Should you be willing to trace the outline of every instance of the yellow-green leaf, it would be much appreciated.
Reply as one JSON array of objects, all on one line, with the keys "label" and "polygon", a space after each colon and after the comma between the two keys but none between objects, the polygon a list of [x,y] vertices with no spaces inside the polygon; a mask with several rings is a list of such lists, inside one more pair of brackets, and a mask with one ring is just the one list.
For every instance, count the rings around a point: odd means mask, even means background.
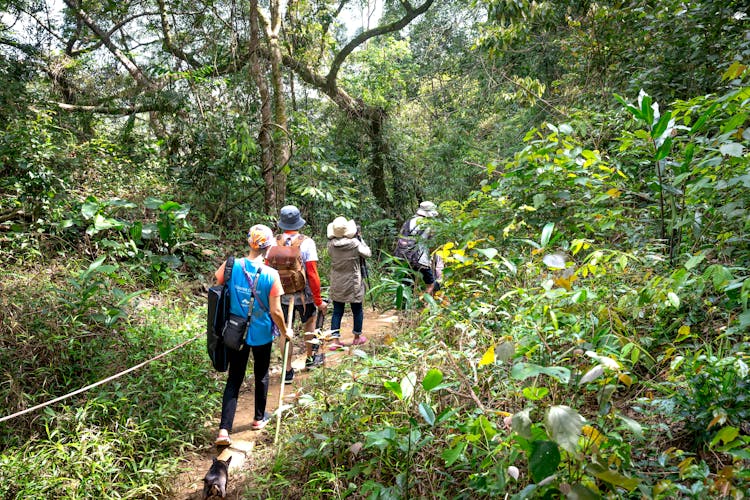
[{"label": "yellow-green leaf", "polygon": [[479,366],[482,366],[494,363],[495,361],[495,344],[489,347],[482,357],[479,363]]}]

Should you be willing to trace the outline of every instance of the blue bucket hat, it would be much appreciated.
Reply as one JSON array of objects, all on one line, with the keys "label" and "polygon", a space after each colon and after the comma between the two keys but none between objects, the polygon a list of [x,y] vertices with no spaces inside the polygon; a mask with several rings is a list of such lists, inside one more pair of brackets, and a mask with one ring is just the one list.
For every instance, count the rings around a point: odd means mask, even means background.
[{"label": "blue bucket hat", "polygon": [[295,206],[289,205],[281,208],[280,211],[280,216],[277,225],[283,230],[297,230],[304,226],[306,222],[301,216],[299,209]]}]

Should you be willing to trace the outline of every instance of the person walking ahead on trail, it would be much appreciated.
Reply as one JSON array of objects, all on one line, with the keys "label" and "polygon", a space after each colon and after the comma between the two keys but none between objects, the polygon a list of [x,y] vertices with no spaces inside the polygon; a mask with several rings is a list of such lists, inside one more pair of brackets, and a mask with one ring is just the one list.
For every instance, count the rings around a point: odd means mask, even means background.
[{"label": "person walking ahead on trail", "polygon": [[[255,393],[254,419],[250,428],[257,430],[262,429],[270,417],[265,413],[267,398],[271,352],[275,333],[273,323],[278,328],[278,332],[286,332],[280,337],[291,340],[293,336],[292,328],[286,329],[280,299],[284,292],[277,271],[263,264],[267,250],[273,243],[273,231],[265,225],[254,225],[248,232],[249,253],[246,258],[235,259],[229,284],[231,313],[243,317],[250,317],[246,340],[247,347],[239,351],[227,349],[229,362],[228,376],[223,395],[220,429],[215,444],[219,446],[231,444],[230,436],[236,411],[239,391],[244,379],[250,351],[252,351],[254,364]],[[224,284],[224,275],[225,261],[214,274],[218,284]],[[252,312],[248,311],[252,304]]]},{"label": "person walking ahead on trail", "polygon": [[435,203],[428,201],[422,201],[415,215],[404,223],[400,231],[400,235],[394,255],[405,260],[413,270],[420,273],[426,286],[425,292],[432,294],[439,288],[431,263],[430,252],[425,242],[431,237],[430,229],[425,222],[427,218],[432,218],[438,215]]},{"label": "person walking ahead on trail", "polygon": [[[303,323],[306,353],[305,367],[310,368],[322,365],[324,361],[324,354],[313,355],[313,345],[308,341],[314,338],[316,311],[320,314],[325,314],[327,307],[321,296],[320,280],[317,268],[318,256],[316,244],[313,239],[302,235],[299,231],[307,222],[302,218],[298,208],[292,205],[281,207],[278,223],[279,228],[285,232],[276,236],[276,244],[280,246],[299,246],[302,263],[304,267],[305,283],[302,291],[294,293],[294,314]],[[294,370],[291,366],[293,351],[290,347],[286,365],[290,367],[285,374],[285,383],[292,383],[294,376]],[[286,317],[290,300],[290,295],[284,295],[281,299],[283,312]]]},{"label": "person walking ahead on trail", "polygon": [[[354,221],[339,216],[327,226],[327,235],[329,239],[327,247],[331,263],[329,295],[334,307],[331,323],[332,334],[335,338],[340,336],[340,327],[346,302],[350,304],[353,316],[353,331],[354,339],[351,345],[362,345],[368,340],[362,333],[363,323],[363,302],[365,291],[365,281],[363,276],[362,259],[371,256],[371,250],[362,239]],[[340,344],[333,344],[332,349],[339,348]]]}]

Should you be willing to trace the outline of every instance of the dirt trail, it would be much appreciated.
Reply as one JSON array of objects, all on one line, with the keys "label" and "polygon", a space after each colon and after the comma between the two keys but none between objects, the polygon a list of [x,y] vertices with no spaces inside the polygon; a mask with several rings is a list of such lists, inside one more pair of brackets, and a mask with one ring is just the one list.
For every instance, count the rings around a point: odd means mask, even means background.
[{"label": "dirt trail", "polygon": [[[234,488],[238,483],[231,478],[239,478],[241,473],[252,468],[253,449],[257,447],[272,447],[276,424],[274,417],[262,431],[251,431],[251,423],[253,419],[253,404],[252,359],[251,359],[244,384],[241,390],[232,435],[232,443],[230,447],[219,450],[210,442],[204,450],[185,456],[184,472],[175,479],[172,494],[167,498],[183,500],[202,500],[203,477],[210,466],[213,457],[218,456],[223,459],[232,456],[230,467],[230,484],[226,498],[232,499],[240,497],[241,488]],[[391,311],[382,313],[367,309],[365,313],[363,331],[369,340],[367,344],[358,347],[366,351],[371,342],[380,343],[385,335],[392,330],[398,319],[397,313]],[[301,351],[302,342],[298,323],[295,329],[297,333],[295,340],[295,353],[292,365],[296,372],[294,383],[284,387],[284,402],[291,405],[298,396],[308,374],[304,369],[305,355]],[[278,408],[281,366],[279,354],[274,351],[270,375],[267,412],[272,413]],[[326,363],[322,369],[335,369],[340,360],[351,353],[350,346],[330,353],[325,345]],[[353,340],[351,315],[348,306],[341,326],[342,342],[347,347]],[[325,328],[330,328],[330,312],[326,317]],[[218,413],[213,424],[218,425]]]}]

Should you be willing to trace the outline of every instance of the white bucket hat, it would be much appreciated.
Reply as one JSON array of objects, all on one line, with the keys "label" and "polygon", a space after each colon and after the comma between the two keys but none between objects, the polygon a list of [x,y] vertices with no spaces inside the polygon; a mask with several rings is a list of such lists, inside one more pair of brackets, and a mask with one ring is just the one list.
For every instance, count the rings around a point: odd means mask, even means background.
[{"label": "white bucket hat", "polygon": [[423,201],[420,205],[416,213],[418,215],[426,217],[434,217],[438,215],[436,208],[436,206],[433,202],[429,201]]},{"label": "white bucket hat", "polygon": [[336,217],[327,227],[327,236],[329,239],[334,238],[342,238],[340,237],[352,238],[356,235],[357,231],[355,220],[348,220],[344,217]]}]

